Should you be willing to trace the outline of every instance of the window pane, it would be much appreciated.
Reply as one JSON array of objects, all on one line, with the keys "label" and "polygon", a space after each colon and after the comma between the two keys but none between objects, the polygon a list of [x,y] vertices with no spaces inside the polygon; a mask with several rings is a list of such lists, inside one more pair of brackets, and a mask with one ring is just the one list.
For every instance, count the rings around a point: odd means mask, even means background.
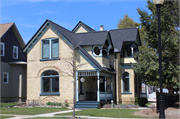
[{"label": "window pane", "polygon": [[131,50],[130,46],[125,46],[125,50],[127,54],[125,55],[128,56],[132,56]]},{"label": "window pane", "polygon": [[52,82],[52,92],[59,92],[59,78],[57,77],[53,77],[55,78],[51,78]]},{"label": "window pane", "polygon": [[50,90],[50,79],[48,78],[43,78],[43,92],[50,92],[49,88]]},{"label": "window pane", "polygon": [[42,53],[43,56],[41,57],[45,58],[49,58],[49,41],[43,41],[43,43],[42,48],[43,46],[42,50],[44,51],[42,51],[43,55]]},{"label": "window pane", "polygon": [[3,45],[1,45],[1,50],[3,50]]},{"label": "window pane", "polygon": [[98,55],[100,54],[100,50],[98,46],[95,46],[94,48],[94,52],[97,56]]},{"label": "window pane", "polygon": [[3,45],[0,45],[1,46],[0,51],[1,49],[1,55],[3,55]]},{"label": "window pane", "polygon": [[4,78],[7,78],[7,74],[4,74]]},{"label": "window pane", "polygon": [[12,57],[16,58],[17,54],[18,53],[12,53],[15,55]]},{"label": "window pane", "polygon": [[4,82],[7,82],[7,78],[4,78]]},{"label": "window pane", "polygon": [[59,50],[58,52],[59,48],[58,45],[59,47],[59,43],[58,40],[52,40],[52,57],[58,57],[58,54]]},{"label": "window pane", "polygon": [[124,86],[123,85],[124,88],[124,92],[129,92],[129,78],[124,78],[124,82],[123,80]]}]

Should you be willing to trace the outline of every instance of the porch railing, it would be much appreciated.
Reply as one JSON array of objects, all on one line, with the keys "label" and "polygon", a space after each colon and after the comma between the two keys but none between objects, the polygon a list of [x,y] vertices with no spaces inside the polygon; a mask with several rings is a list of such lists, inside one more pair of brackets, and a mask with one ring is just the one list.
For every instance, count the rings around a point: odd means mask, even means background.
[{"label": "porch railing", "polygon": [[113,99],[113,95],[112,92],[100,92],[100,100],[106,100],[104,101],[108,100],[112,100]]}]

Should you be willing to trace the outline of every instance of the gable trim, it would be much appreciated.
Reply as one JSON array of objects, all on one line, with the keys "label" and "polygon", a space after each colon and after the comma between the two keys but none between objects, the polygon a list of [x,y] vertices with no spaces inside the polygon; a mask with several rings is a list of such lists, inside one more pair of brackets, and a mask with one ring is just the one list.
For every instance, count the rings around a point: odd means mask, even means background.
[{"label": "gable trim", "polygon": [[92,32],[90,30],[81,23],[79,23],[73,30],[72,32],[75,33],[76,32],[78,28],[80,28],[81,25],[86,31],[87,29],[87,32]]},{"label": "gable trim", "polygon": [[[27,45],[23,51],[24,52],[25,52],[29,53],[32,48],[34,47],[37,42],[38,41],[39,41],[41,37],[47,30],[49,28],[59,37],[67,44],[74,49],[75,47],[76,46],[72,45],[73,44],[69,42],[69,39],[68,41],[64,35],[63,35],[58,31],[47,21],[39,30],[34,37]],[[89,64],[90,62],[91,66],[92,66],[96,69],[99,70],[99,68],[85,55],[78,49],[78,51]]]},{"label": "gable trim", "polygon": [[48,23],[44,23],[46,24],[41,27],[43,28],[40,28],[38,32],[36,34],[29,42],[25,47],[23,51],[24,52],[29,53],[30,51],[41,37],[47,30],[48,29],[50,24],[47,22]]}]

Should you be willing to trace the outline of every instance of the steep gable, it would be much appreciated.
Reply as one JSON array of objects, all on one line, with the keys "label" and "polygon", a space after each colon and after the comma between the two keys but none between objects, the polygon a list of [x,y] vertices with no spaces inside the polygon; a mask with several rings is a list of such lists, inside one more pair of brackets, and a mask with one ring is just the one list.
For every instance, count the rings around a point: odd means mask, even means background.
[{"label": "steep gable", "polygon": [[96,31],[84,23],[80,21],[79,22],[74,28],[72,31],[74,33],[85,33],[90,32],[94,32]]},{"label": "steep gable", "polygon": [[92,56],[88,53],[87,52],[84,48],[82,48],[74,38],[73,35],[75,34],[70,31],[53,22],[49,20],[46,20],[45,22],[36,33],[29,42],[28,42],[23,51],[24,52],[28,53],[36,44],[42,36],[47,30],[47,29],[51,28],[53,31],[53,32],[57,34],[57,36],[64,40],[67,44],[73,48],[77,48],[76,49],[86,60],[90,64],[97,70],[103,70],[109,72],[111,72],[107,69],[102,67]]},{"label": "steep gable", "polygon": [[112,39],[112,42],[114,46],[114,51],[117,52],[121,52],[121,47],[122,49],[123,42],[128,41],[132,41],[137,42],[138,32],[138,28],[127,28],[125,29],[121,29],[111,30],[109,31],[111,39]]},{"label": "steep gable", "polygon": [[10,23],[0,24],[0,38],[2,38],[11,27],[13,31],[22,49],[24,48],[25,44],[16,26],[14,22],[12,23]]}]

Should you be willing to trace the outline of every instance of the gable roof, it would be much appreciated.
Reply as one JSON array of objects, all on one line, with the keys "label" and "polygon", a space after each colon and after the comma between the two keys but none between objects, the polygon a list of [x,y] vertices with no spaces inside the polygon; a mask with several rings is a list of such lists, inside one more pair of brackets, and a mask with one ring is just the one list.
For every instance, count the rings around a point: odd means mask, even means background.
[{"label": "gable roof", "polygon": [[109,31],[112,42],[114,46],[114,52],[121,52],[121,49],[124,41],[135,41],[136,43],[136,39],[138,34],[138,28],[127,28],[125,29],[121,29],[111,30]]},{"label": "gable roof", "polygon": [[26,52],[29,46],[33,44],[33,40],[37,37],[38,33],[39,32],[40,32],[43,27],[46,23],[49,23],[60,33],[75,47],[82,53],[84,53],[82,54],[86,56],[84,57],[87,57],[90,61],[91,62],[99,69],[107,72],[113,73],[112,71],[101,66],[88,52],[83,48],[79,45],[74,36],[74,35],[75,34],[70,31],[55,23],[47,19],[45,22],[39,29],[31,39],[26,45],[24,49],[23,48],[23,52]]},{"label": "gable roof", "polygon": [[106,31],[101,31],[97,32],[93,32],[85,33],[81,33],[73,34],[73,35],[77,42],[81,45],[101,45],[105,44],[106,38],[107,40],[108,32]]},{"label": "gable roof", "polygon": [[81,21],[79,21],[79,23],[73,28],[72,32],[73,32],[81,25],[82,25],[88,30],[91,32],[96,32],[96,31]]},{"label": "gable roof", "polygon": [[4,24],[0,24],[0,37],[1,37],[7,32],[5,31],[9,31],[7,30],[15,23],[6,23]]},{"label": "gable roof", "polygon": [[23,47],[24,49],[25,44],[16,26],[14,22],[10,23],[0,24],[0,38],[2,38],[7,31],[8,31],[11,27],[13,31],[22,49]]}]

